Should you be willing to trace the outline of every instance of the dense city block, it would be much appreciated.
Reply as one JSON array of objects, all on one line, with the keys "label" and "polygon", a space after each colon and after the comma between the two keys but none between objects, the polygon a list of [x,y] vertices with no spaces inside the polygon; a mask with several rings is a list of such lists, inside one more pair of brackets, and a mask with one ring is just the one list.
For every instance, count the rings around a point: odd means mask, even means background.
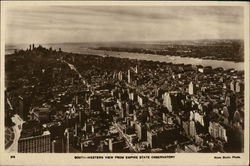
[{"label": "dense city block", "polygon": [[[94,55],[67,53],[60,49],[46,48],[32,44],[25,50],[16,50],[13,54],[5,56],[5,149],[11,151],[14,147],[21,153],[105,153],[127,153],[193,153],[197,152],[212,153],[219,152],[224,153],[243,152],[244,140],[244,72],[232,69],[214,68],[207,66],[183,64],[174,64],[170,62],[163,62],[117,58],[106,55],[102,57]],[[201,47],[182,47],[182,54],[186,50],[195,49],[197,54],[203,52]],[[177,46],[169,49],[177,49]],[[14,140],[18,143],[13,145]],[[211,47],[212,53],[215,49]]]}]

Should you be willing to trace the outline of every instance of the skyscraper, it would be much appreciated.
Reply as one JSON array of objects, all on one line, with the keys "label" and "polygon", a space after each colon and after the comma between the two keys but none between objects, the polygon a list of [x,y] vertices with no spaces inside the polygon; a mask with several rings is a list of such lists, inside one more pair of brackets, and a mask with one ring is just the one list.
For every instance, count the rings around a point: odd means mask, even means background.
[{"label": "skyscraper", "polygon": [[243,92],[244,88],[244,86],[241,82],[237,81],[235,85],[235,92],[239,93],[237,92]]},{"label": "skyscraper", "polygon": [[129,68],[128,73],[128,83],[131,83],[131,73]]},{"label": "skyscraper", "polygon": [[118,74],[118,78],[121,82],[123,79],[123,74],[120,70]]},{"label": "skyscraper", "polygon": [[163,96],[163,106],[167,107],[167,108],[171,113],[173,111],[172,104],[172,100],[170,94],[171,93],[166,92]]},{"label": "skyscraper", "polygon": [[190,121],[189,128],[190,130],[189,131],[191,136],[195,136],[196,134],[195,122],[194,121]]},{"label": "skyscraper", "polygon": [[190,95],[191,95],[196,93],[196,89],[195,84],[193,84],[192,80],[189,84],[189,89],[188,90]]},{"label": "skyscraper", "polygon": [[230,83],[230,89],[231,91],[235,91],[235,81],[233,79]]},{"label": "skyscraper", "polygon": [[153,131],[147,131],[147,141],[149,144],[151,148],[156,148],[157,146],[157,133]]},{"label": "skyscraper", "polygon": [[50,153],[51,148],[50,133],[49,131],[45,131],[42,135],[29,137],[19,139],[18,144],[18,152],[21,153]]}]

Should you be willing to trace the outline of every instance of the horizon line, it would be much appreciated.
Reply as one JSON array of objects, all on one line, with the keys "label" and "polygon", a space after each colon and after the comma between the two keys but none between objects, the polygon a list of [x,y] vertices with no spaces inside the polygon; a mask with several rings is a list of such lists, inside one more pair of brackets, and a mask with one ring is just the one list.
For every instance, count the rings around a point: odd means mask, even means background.
[{"label": "horizon line", "polygon": [[231,41],[233,40],[244,41],[244,39],[237,38],[239,39],[181,39],[177,40],[179,39],[173,40],[154,40],[150,41],[146,40],[145,41],[141,40],[136,40],[132,41],[134,40],[128,41],[90,41],[74,42],[60,42],[44,43],[38,43],[34,42],[28,43],[5,43],[5,45],[27,45],[25,44],[29,45],[32,44],[39,45],[58,44],[70,44],[87,43],[118,43],[116,42],[121,43],[141,43],[145,42],[143,43],[158,42],[173,42],[190,41],[190,42],[197,41],[201,41],[205,40],[212,41],[216,40],[221,41],[226,40],[224,41],[228,40]]}]

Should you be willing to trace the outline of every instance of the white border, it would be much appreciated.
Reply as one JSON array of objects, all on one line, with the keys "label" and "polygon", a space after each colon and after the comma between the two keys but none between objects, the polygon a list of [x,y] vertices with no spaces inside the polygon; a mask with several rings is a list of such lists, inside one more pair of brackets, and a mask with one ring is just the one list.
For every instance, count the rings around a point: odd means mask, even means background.
[{"label": "white border", "polygon": [[[154,2],[150,1],[119,1],[121,2],[113,1],[83,1],[85,2],[75,1],[71,2],[67,1],[18,1],[8,1],[2,2],[1,0],[1,101],[0,130],[4,131],[4,102],[3,98],[4,94],[4,66],[5,44],[5,9],[14,6],[73,6],[77,5],[90,6],[109,6],[113,5],[120,6],[244,6],[244,37],[245,35],[244,45],[245,57],[244,55],[245,83],[245,119],[244,142],[245,140],[244,149],[244,153],[237,154],[227,153],[220,153],[212,154],[198,153],[184,154],[180,153],[172,154],[162,154],[164,155],[174,155],[175,159],[122,159],[74,159],[74,156],[109,156],[122,155],[121,152],[117,154],[113,153],[98,153],[92,154],[88,153],[74,154],[9,154],[4,151],[4,132],[1,132],[0,137],[0,153],[0,165],[72,165],[142,165],[212,165],[248,165],[249,161],[249,87],[249,16],[249,2],[200,2],[174,1],[168,2],[158,1]],[[232,155],[240,156],[240,159],[214,159],[214,156],[234,156]],[[147,155],[154,156],[160,156],[161,154],[141,154],[130,154],[128,153],[123,155],[128,156],[143,156]],[[15,155],[15,159],[10,159],[10,155]]]}]

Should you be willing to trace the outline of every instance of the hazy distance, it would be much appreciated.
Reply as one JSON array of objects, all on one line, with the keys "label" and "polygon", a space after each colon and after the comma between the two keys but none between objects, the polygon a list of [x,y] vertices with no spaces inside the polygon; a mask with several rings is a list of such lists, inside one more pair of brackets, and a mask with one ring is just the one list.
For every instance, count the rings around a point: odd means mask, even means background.
[{"label": "hazy distance", "polygon": [[213,39],[243,39],[244,34],[243,23],[243,7],[223,6],[211,6],[207,7],[201,6],[194,7],[170,6],[83,6],[20,6],[8,8],[6,12],[6,44],[34,43],[53,43],[76,42],[101,42],[124,41],[157,41],[180,40]]}]

